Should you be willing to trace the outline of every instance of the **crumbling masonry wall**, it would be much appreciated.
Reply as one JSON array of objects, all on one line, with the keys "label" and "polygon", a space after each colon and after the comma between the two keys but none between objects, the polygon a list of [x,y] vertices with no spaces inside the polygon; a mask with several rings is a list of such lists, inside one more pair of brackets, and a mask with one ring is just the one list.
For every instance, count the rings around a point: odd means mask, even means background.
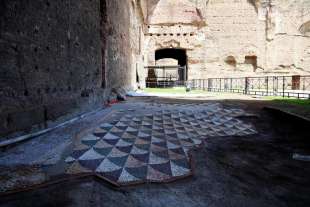
[{"label": "crumbling masonry wall", "polygon": [[[229,77],[234,76],[243,76],[254,75],[254,68],[252,64],[246,64],[246,57],[250,56],[252,57],[257,56],[258,69],[255,72],[259,73],[261,68],[265,68],[265,44],[266,40],[265,35],[265,22],[259,20],[256,8],[246,0],[239,0],[232,2],[228,0],[217,1],[215,0],[210,0],[207,5],[205,10],[206,20],[208,24],[206,35],[206,69],[204,72],[203,76],[214,77],[221,77],[225,76]],[[233,67],[225,61],[229,58],[232,58],[236,60],[236,65]]]},{"label": "crumbling masonry wall", "polygon": [[107,30],[107,48],[106,61],[107,75],[106,73],[108,87],[113,88],[124,87],[128,89],[132,89],[136,87],[136,71],[139,70],[142,74],[141,67],[143,67],[142,58],[143,44],[142,46],[143,38],[143,30],[142,28],[143,20],[140,14],[139,5],[134,1],[111,1],[107,0],[107,5],[109,14],[106,26]]},{"label": "crumbling masonry wall", "polygon": [[204,36],[205,34],[206,25],[200,9],[196,7],[197,5],[191,1],[187,0],[181,1],[174,0],[170,1],[159,1],[156,6],[148,6],[151,11],[148,16],[148,25],[145,40],[145,47],[147,59],[146,65],[155,65],[155,51],[159,49],[172,48],[186,50],[188,74],[189,79],[200,78],[202,72],[205,68],[205,59],[206,45]]},{"label": "crumbling masonry wall", "polygon": [[[148,29],[146,33],[146,55],[149,60],[145,63],[149,65],[154,64],[154,51],[159,48],[181,48],[186,49],[188,57],[188,69],[189,79],[219,77],[261,76],[272,75],[310,75],[310,0],[304,0],[207,0],[173,0],[169,1],[159,0],[148,3]],[[233,64],[226,60],[233,60]]]},{"label": "crumbling masonry wall", "polygon": [[266,59],[267,68],[273,69],[270,71],[285,74],[291,73],[296,74],[310,74],[310,34],[305,31],[310,30],[310,26],[307,27],[307,22],[310,22],[310,1],[306,0],[298,0],[282,1],[270,0],[268,7],[263,9],[267,10],[267,41],[266,46],[267,48]]}]

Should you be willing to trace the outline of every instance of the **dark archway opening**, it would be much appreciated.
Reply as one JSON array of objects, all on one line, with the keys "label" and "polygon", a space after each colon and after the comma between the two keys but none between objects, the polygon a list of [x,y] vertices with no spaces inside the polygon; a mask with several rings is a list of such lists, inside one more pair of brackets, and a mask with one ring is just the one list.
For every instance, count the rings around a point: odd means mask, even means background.
[{"label": "dark archway opening", "polygon": [[155,59],[156,61],[160,59],[168,58],[172,58],[177,60],[178,61],[178,65],[183,67],[187,65],[187,59],[186,50],[182,49],[169,48],[165,49],[160,49],[155,51]]},{"label": "dark archway opening", "polygon": [[[177,60],[178,64],[178,68],[177,65],[174,70],[177,75],[176,79],[179,81],[186,81],[187,79],[187,58],[186,51],[185,49],[167,48],[165,49],[160,49],[155,51],[155,60],[157,61],[161,59],[165,59],[169,58]],[[173,74],[173,68],[170,68],[171,73]]]}]

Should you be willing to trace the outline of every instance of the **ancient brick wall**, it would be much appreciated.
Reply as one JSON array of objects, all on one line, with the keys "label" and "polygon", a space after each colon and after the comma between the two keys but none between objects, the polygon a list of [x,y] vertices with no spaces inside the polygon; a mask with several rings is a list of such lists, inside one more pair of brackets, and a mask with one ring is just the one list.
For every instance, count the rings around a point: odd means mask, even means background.
[{"label": "ancient brick wall", "polygon": [[291,0],[289,1],[271,1],[269,8],[268,18],[269,26],[267,32],[268,36],[267,41],[267,51],[266,56],[267,68],[270,68],[272,72],[279,72],[285,74],[310,74],[310,34],[306,32],[307,26],[306,27],[307,22],[310,22],[310,1],[306,0]]},{"label": "ancient brick wall", "polygon": [[[147,56],[149,65],[154,63],[154,51],[159,48],[168,47],[183,48],[187,50],[189,79],[216,77],[229,77],[275,75],[310,75],[310,1],[306,0],[233,0],[185,0],[157,1],[150,1],[148,21],[149,27],[146,40]],[[234,60],[234,64],[230,64],[232,59]],[[196,22],[200,17],[200,23]]]},{"label": "ancient brick wall", "polygon": [[[207,34],[208,38],[207,52],[206,53],[207,67],[206,76],[237,76],[248,75],[254,72],[253,65],[244,64],[246,56],[256,56],[257,58],[258,67],[264,67],[265,59],[264,60],[265,46],[265,22],[259,20],[255,7],[246,0],[237,0],[232,3],[231,1],[227,0],[215,1],[217,0],[210,0],[206,8],[206,20],[208,24],[208,30]],[[226,63],[226,59],[231,56],[238,62],[235,68],[231,68],[231,66]]]},{"label": "ancient brick wall", "polygon": [[136,83],[136,72],[139,68],[138,67],[143,67],[142,59],[143,45],[143,30],[142,28],[143,20],[140,15],[139,5],[133,1],[107,1],[107,5],[109,13],[107,24],[107,54],[106,58],[107,76],[107,86],[111,88],[116,88],[120,86],[133,89]]},{"label": "ancient brick wall", "polygon": [[8,132],[25,129],[32,125],[55,119],[87,103],[95,104],[103,100],[103,93],[101,87],[102,82],[101,63],[100,24],[100,7],[99,0],[88,1],[78,0],[70,0],[66,1],[58,0],[23,1],[15,0],[2,0],[0,7],[0,92],[0,134]]},{"label": "ancient brick wall", "polygon": [[187,66],[188,68],[188,75],[190,79],[201,77],[201,73],[205,68],[205,54],[206,47],[204,35],[206,26],[202,12],[193,1],[186,0],[182,1],[175,0],[171,1],[159,1],[156,7],[153,8],[149,16],[148,21],[148,28],[146,34],[146,38],[145,47],[148,60],[147,65],[155,65],[155,51],[159,49],[168,48],[173,48],[185,50],[188,62]]},{"label": "ancient brick wall", "polygon": [[132,29],[132,24],[139,25],[141,21],[133,21],[136,14],[133,10],[135,6],[130,1],[80,0],[38,0],[34,1],[2,0],[0,4],[0,136],[16,131],[28,129],[35,125],[45,127],[48,121],[53,121],[63,116],[68,117],[102,106],[107,98],[112,88],[124,87],[128,88],[133,87],[136,71],[132,53],[138,46],[132,44],[131,36],[138,33],[137,29]]}]

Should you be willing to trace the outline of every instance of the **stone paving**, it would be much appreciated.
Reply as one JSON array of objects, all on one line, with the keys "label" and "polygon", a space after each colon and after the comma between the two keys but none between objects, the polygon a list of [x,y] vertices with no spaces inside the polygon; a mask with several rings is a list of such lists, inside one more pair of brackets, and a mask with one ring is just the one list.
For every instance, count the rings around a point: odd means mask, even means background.
[{"label": "stone paving", "polygon": [[167,182],[188,176],[192,174],[190,154],[190,150],[204,143],[204,140],[209,137],[242,136],[250,135],[257,133],[252,125],[244,123],[236,117],[246,115],[245,111],[238,109],[224,109],[219,103],[193,104],[144,104],[142,105],[136,104],[134,109],[122,110],[118,110],[108,117],[94,129],[84,134],[79,135],[73,151],[65,160],[67,164],[66,173],[69,174],[92,173],[96,174],[113,183],[119,185],[124,185],[148,182]]}]

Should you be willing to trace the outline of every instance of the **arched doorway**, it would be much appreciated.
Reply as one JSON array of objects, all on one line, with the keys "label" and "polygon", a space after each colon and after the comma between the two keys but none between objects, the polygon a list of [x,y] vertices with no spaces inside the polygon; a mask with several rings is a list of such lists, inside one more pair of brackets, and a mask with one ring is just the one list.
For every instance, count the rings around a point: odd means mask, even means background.
[{"label": "arched doorway", "polygon": [[172,87],[177,86],[184,85],[187,79],[187,55],[185,49],[173,48],[165,48],[163,49],[159,49],[155,51],[155,65],[148,66],[144,67],[149,71],[147,73],[148,75],[146,79],[146,87]]},{"label": "arched doorway", "polygon": [[178,65],[181,66],[186,66],[187,64],[187,59],[186,50],[184,49],[168,48],[164,48],[166,49],[160,49],[155,51],[155,60],[157,60],[167,58],[172,58],[178,60]]},{"label": "arched doorway", "polygon": [[173,68],[170,68],[171,73],[176,73],[177,75],[177,80],[180,81],[186,81],[187,79],[187,58],[186,51],[185,49],[171,48],[166,48],[164,49],[160,49],[155,51],[155,61],[157,61],[163,59],[173,59],[177,60],[177,65],[160,65],[163,66],[170,66]]}]

